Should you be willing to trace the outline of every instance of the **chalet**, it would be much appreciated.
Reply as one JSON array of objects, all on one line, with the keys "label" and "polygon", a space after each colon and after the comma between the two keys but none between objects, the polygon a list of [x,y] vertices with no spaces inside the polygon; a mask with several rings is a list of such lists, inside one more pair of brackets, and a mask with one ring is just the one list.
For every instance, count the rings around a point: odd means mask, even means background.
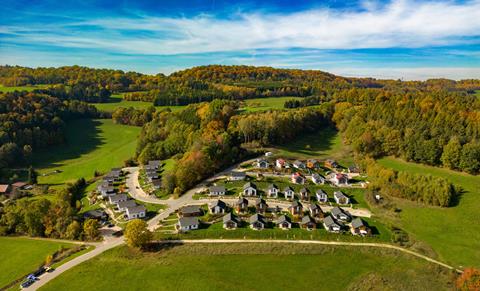
[{"label": "chalet", "polygon": [[327,203],[328,201],[328,197],[327,193],[324,190],[320,189],[316,191],[316,197],[318,201],[318,202],[323,203]]},{"label": "chalet", "polygon": [[291,179],[292,183],[299,184],[304,184],[306,179],[305,178],[301,173],[295,172],[297,173],[292,174]]},{"label": "chalet", "polygon": [[360,173],[360,171],[358,167],[354,165],[352,165],[348,167],[348,173],[352,173],[356,174]]},{"label": "chalet", "polygon": [[22,190],[25,189],[28,184],[25,182],[17,181],[19,182],[16,182],[11,185],[12,191],[14,191],[18,189],[18,190]]},{"label": "chalet", "polygon": [[121,170],[119,169],[114,168],[113,170],[108,173],[107,174],[105,177],[107,181],[112,183],[121,179]]},{"label": "chalet", "polygon": [[148,166],[153,169],[158,170],[161,166],[161,161],[159,160],[152,160],[148,162]]},{"label": "chalet", "polygon": [[346,196],[343,192],[339,191],[335,191],[334,194],[334,198],[337,204],[345,205],[350,203],[349,197]]},{"label": "chalet", "polygon": [[285,199],[289,199],[290,200],[294,199],[294,193],[293,189],[289,186],[287,186],[286,188],[285,186],[284,193]]},{"label": "chalet", "polygon": [[307,165],[306,163],[307,168],[312,169],[316,169],[320,168],[320,163],[316,160],[312,159],[308,159],[310,160],[307,160]]},{"label": "chalet", "polygon": [[157,172],[155,171],[147,171],[146,173],[146,177],[149,182],[153,182],[155,180],[159,179],[159,176]]},{"label": "chalet", "polygon": [[102,221],[106,220],[108,217],[104,210],[96,209],[95,210],[91,210],[84,213],[83,216],[84,219],[93,219],[97,220]]},{"label": "chalet", "polygon": [[323,223],[324,226],[327,231],[331,232],[335,232],[337,233],[341,231],[342,227],[342,225],[334,220],[332,217],[333,216],[328,216],[324,218]]},{"label": "chalet", "polygon": [[325,178],[320,175],[316,173],[311,176],[311,178],[312,182],[318,185],[319,184],[324,184],[325,182]]},{"label": "chalet", "polygon": [[316,222],[308,215],[307,215],[303,217],[300,223],[300,226],[308,230],[312,230],[316,228]]},{"label": "chalet", "polygon": [[111,185],[107,182],[102,182],[101,184],[97,186],[97,190],[101,195],[101,196],[105,198],[111,195],[114,195],[115,193],[115,191],[114,186]]},{"label": "chalet", "polygon": [[223,186],[213,186],[209,188],[209,195],[214,196],[225,195],[226,193],[226,188]]},{"label": "chalet", "polygon": [[296,216],[304,214],[303,213],[303,207],[301,203],[298,201],[296,200],[292,202],[292,203],[288,208],[288,209],[292,215],[296,215]]},{"label": "chalet", "polygon": [[128,196],[125,194],[115,194],[117,195],[112,195],[108,196],[109,203],[112,204],[113,204],[118,207],[118,203],[123,201],[127,201],[128,200]]},{"label": "chalet", "polygon": [[179,216],[184,217],[190,217],[199,216],[203,215],[203,211],[201,207],[197,205],[189,205],[181,208],[180,208],[178,212]]},{"label": "chalet", "polygon": [[238,213],[239,212],[244,212],[248,211],[248,200],[246,198],[240,197],[238,201],[235,203],[235,207]]},{"label": "chalet", "polygon": [[284,215],[283,215],[279,217],[276,222],[277,226],[282,229],[290,229],[292,226],[291,220],[288,216]]},{"label": "chalet", "polygon": [[345,174],[340,173],[336,173],[331,180],[332,183],[337,186],[346,185],[348,185],[348,176]]},{"label": "chalet", "polygon": [[247,182],[243,187],[243,195],[248,196],[256,196],[257,194],[257,188],[255,184],[250,182]]},{"label": "chalet", "polygon": [[269,167],[269,162],[266,160],[262,159],[258,159],[256,162],[256,167],[259,168],[265,169]]},{"label": "chalet", "polygon": [[260,230],[265,228],[265,224],[266,224],[263,216],[259,214],[254,214],[249,218],[250,226],[252,229],[256,230]]},{"label": "chalet", "polygon": [[2,194],[6,195],[10,193],[11,191],[11,186],[8,184],[0,184],[0,194]]},{"label": "chalet", "polygon": [[322,210],[319,205],[313,203],[309,205],[309,212],[312,217],[317,218],[323,218],[324,216],[324,214]]},{"label": "chalet", "polygon": [[239,221],[237,217],[233,214],[231,213],[227,213],[223,218],[223,228],[226,229],[235,229],[238,227]]},{"label": "chalet", "polygon": [[184,232],[186,231],[199,229],[200,223],[198,218],[196,217],[182,217],[180,218],[179,218],[178,222],[175,227],[176,227],[177,231],[181,231]]},{"label": "chalet", "polygon": [[213,214],[222,214],[226,212],[227,208],[227,207],[226,203],[221,200],[217,200],[211,204],[209,208],[210,212]]},{"label": "chalet", "polygon": [[297,169],[305,169],[306,167],[305,163],[299,160],[295,160],[293,163],[293,167]]},{"label": "chalet", "polygon": [[155,179],[157,180],[153,180],[151,183],[154,189],[158,190],[159,189],[160,189],[162,184],[160,179]]},{"label": "chalet", "polygon": [[266,193],[267,191],[267,196],[271,198],[278,198],[278,194],[279,190],[277,186],[274,184],[270,184],[268,187]]},{"label": "chalet", "polygon": [[349,221],[351,218],[350,214],[342,209],[343,208],[337,207],[333,207],[331,211],[331,215],[337,220],[344,221]]},{"label": "chalet", "polygon": [[301,188],[299,192],[299,196],[300,200],[305,201],[309,201],[309,192],[307,188]]},{"label": "chalet", "polygon": [[122,169],[120,168],[112,168],[110,172],[110,174],[116,177],[118,177],[122,176]]},{"label": "chalet", "polygon": [[281,169],[285,167],[286,165],[286,161],[283,159],[277,159],[275,164],[276,166],[276,168]]},{"label": "chalet", "polygon": [[257,213],[265,213],[267,211],[268,207],[268,206],[264,199],[260,198],[258,198],[257,200],[256,198],[255,205]]},{"label": "chalet", "polygon": [[364,236],[372,234],[370,228],[359,218],[357,218],[353,220],[351,224],[351,233],[354,235],[359,235]]},{"label": "chalet", "polygon": [[128,207],[125,209],[126,215],[126,216],[129,220],[132,219],[142,218],[146,217],[146,210],[145,206],[141,205],[136,205],[138,206]]},{"label": "chalet", "polygon": [[118,211],[126,211],[126,208],[129,207],[133,207],[137,205],[135,201],[136,200],[129,199],[131,200],[122,201],[118,202],[117,205]]},{"label": "chalet", "polygon": [[324,164],[325,167],[335,169],[333,168],[337,168],[339,166],[337,162],[336,161],[331,159],[327,159]]},{"label": "chalet", "polygon": [[233,171],[230,174],[229,180],[232,181],[238,181],[245,180],[246,178],[246,174],[245,172]]}]

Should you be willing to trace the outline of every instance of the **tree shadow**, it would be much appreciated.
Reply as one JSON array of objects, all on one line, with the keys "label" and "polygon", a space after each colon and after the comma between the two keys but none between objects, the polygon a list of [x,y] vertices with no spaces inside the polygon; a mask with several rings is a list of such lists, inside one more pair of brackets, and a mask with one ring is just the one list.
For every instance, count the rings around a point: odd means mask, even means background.
[{"label": "tree shadow", "polygon": [[145,252],[155,253],[156,252],[166,251],[175,248],[175,247],[183,245],[184,244],[180,242],[162,241],[159,241],[155,242],[151,242],[146,245],[142,250]]},{"label": "tree shadow", "polygon": [[453,194],[450,202],[449,207],[453,207],[458,206],[463,195],[469,191],[467,191],[464,189],[462,187],[456,186],[454,190],[454,196]]},{"label": "tree shadow", "polygon": [[100,128],[101,122],[97,120],[87,119],[77,119],[67,123],[66,128],[66,138],[65,143],[49,147],[35,152],[32,161],[33,166],[37,168],[50,168],[61,167],[64,161],[78,158],[83,155],[94,150],[104,144],[100,137]]}]

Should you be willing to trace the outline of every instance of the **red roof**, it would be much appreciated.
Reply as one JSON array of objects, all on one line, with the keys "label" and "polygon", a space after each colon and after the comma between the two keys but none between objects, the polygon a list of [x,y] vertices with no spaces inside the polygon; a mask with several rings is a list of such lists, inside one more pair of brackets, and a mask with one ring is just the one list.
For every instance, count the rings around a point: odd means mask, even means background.
[{"label": "red roof", "polygon": [[0,184],[0,193],[6,193],[9,187],[9,185],[7,184]]},{"label": "red roof", "polygon": [[26,186],[28,184],[25,182],[16,182],[12,184],[13,187],[18,188]]}]

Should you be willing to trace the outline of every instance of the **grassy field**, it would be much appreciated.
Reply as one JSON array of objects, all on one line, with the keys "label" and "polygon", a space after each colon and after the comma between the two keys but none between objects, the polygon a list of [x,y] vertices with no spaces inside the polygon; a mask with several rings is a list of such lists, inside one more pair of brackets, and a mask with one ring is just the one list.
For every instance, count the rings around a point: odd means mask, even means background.
[{"label": "grassy field", "polygon": [[[40,183],[59,185],[83,177],[87,179],[93,177],[95,169],[101,172],[105,172],[114,167],[118,167],[123,165],[123,161],[134,155],[136,144],[136,139],[140,131],[140,127],[136,127],[123,125],[114,124],[111,120],[94,120],[83,119],[76,120],[68,124],[67,140],[66,144],[50,148],[49,150],[35,153],[34,158],[34,167],[38,169],[41,174],[53,174],[38,177]],[[60,173],[51,173],[55,170],[61,171]]]},{"label": "grassy field", "polygon": [[295,99],[301,100],[303,98],[299,97],[272,97],[268,98],[258,98],[245,100],[243,105],[241,106],[241,110],[243,110],[247,112],[251,112],[262,111],[272,109],[284,109],[284,105],[285,101]]},{"label": "grassy field", "polygon": [[62,246],[67,248],[71,246],[70,244],[55,242],[40,240],[36,240],[25,238],[0,237],[0,288],[13,281],[36,270],[44,261],[47,255],[51,255],[62,247]]},{"label": "grassy field", "polygon": [[475,93],[475,94],[479,99],[480,97],[480,90],[477,90]]},{"label": "grassy field", "polygon": [[[110,97],[110,102],[104,103],[91,103],[98,109],[103,111],[112,112],[119,107],[133,107],[137,109],[144,109],[153,106],[152,102],[136,101],[131,101],[123,100],[122,94],[115,94]],[[183,109],[187,106],[156,106],[157,110],[165,108],[169,108],[173,111],[178,111]]]},{"label": "grassy field", "polygon": [[480,267],[480,253],[479,249],[480,235],[480,225],[479,221],[480,207],[479,201],[480,197],[480,176],[474,176],[467,174],[440,168],[405,162],[399,159],[385,158],[378,161],[384,166],[398,170],[406,171],[414,173],[429,174],[446,178],[456,185],[462,187],[463,192],[458,205],[450,208],[427,207],[410,202],[404,201],[399,201],[399,206],[402,210],[400,215],[401,219],[402,227],[413,235],[416,239],[427,242],[440,256],[440,259],[455,264],[455,266],[473,266]]},{"label": "grassy field", "polygon": [[276,156],[288,158],[301,158],[305,159],[310,158],[322,159],[331,158],[336,160],[343,166],[349,167],[348,166],[353,163],[353,155],[349,149],[349,147],[343,144],[340,134],[334,129],[326,128],[315,133],[300,137],[285,145],[279,146],[274,149]]},{"label": "grassy field", "polygon": [[424,261],[396,252],[362,248],[316,246],[308,245],[262,244],[242,244],[231,245],[222,244],[210,245],[190,245],[168,246],[161,250],[142,253],[123,247],[113,249],[66,272],[46,285],[40,290],[118,290],[120,285],[122,290],[313,290],[345,290],[350,288],[359,287],[364,290],[446,290],[450,288],[451,273]]},{"label": "grassy field", "polygon": [[50,86],[48,85],[43,85],[25,86],[16,86],[10,87],[4,86],[0,84],[0,92],[5,92],[5,93],[9,92],[20,91],[32,91],[35,89],[40,89]]}]

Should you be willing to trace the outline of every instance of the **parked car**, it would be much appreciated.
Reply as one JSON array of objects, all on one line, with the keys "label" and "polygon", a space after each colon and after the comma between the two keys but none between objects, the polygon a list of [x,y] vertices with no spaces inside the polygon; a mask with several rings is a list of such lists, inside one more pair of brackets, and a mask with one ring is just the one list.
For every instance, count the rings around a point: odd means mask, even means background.
[{"label": "parked car", "polygon": [[20,287],[23,289],[28,287],[32,285],[35,281],[36,280],[28,280],[26,281],[22,283],[21,283]]}]

